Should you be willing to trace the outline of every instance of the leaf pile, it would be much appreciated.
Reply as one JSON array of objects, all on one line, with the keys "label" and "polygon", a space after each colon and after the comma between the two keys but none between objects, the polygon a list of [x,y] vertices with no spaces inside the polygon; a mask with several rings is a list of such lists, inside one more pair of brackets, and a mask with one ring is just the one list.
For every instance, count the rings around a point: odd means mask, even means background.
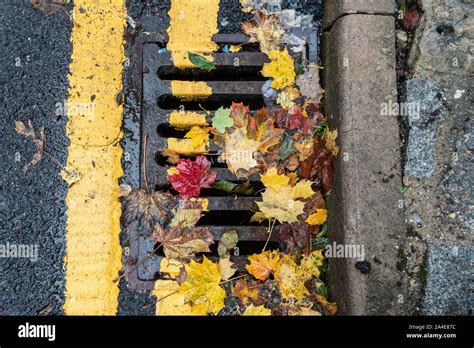
[{"label": "leaf pile", "polygon": [[[235,303],[234,313],[247,316],[264,315],[335,315],[338,305],[329,301],[323,275],[326,268],[323,251],[327,241],[327,207],[325,199],[330,193],[333,183],[333,158],[338,155],[337,130],[331,130],[321,108],[321,101],[324,92],[319,84],[319,67],[313,64],[298,64],[284,43],[287,33],[275,15],[255,9],[253,21],[242,25],[251,42],[259,43],[261,51],[268,55],[269,61],[262,69],[262,75],[270,79],[266,84],[274,93],[274,98],[265,98],[266,106],[254,111],[240,101],[218,108],[214,113],[206,111],[208,125],[188,126],[180,147],[170,145],[163,153],[171,164],[167,170],[169,183],[163,183],[160,187],[170,187],[170,192],[149,192],[145,190],[135,190],[124,198],[127,207],[125,217],[129,223],[134,222],[142,229],[144,234],[162,247],[165,257],[160,264],[160,272],[169,275],[169,280],[156,281],[157,308],[169,308],[171,314],[216,315],[228,312],[222,310]],[[235,256],[239,254],[239,230],[229,230],[215,237],[208,226],[201,226],[198,222],[207,209],[207,201],[200,197],[202,189],[220,190],[219,195],[261,195],[255,202],[258,209],[247,223],[268,224],[268,241],[273,233],[277,233],[283,243],[283,250],[266,250],[267,242],[261,252],[247,257],[245,268],[240,267],[238,276]],[[229,171],[234,175],[233,179],[219,180],[208,159],[226,162]],[[209,70],[216,68],[211,60],[206,57],[189,53],[190,60],[197,68]],[[258,191],[248,179],[258,175],[263,185]],[[208,258],[210,247],[218,238],[217,255]]]}]

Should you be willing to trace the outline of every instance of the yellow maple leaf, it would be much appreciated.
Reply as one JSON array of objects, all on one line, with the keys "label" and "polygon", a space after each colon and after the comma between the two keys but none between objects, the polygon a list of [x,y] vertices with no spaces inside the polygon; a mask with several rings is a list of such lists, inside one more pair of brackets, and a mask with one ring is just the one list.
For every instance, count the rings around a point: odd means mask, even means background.
[{"label": "yellow maple leaf", "polygon": [[306,139],[302,141],[294,143],[294,147],[298,150],[299,154],[299,157],[300,161],[303,161],[310,157],[313,153],[314,149],[314,144],[312,139]]},{"label": "yellow maple leaf", "polygon": [[253,214],[250,220],[250,222],[256,222],[260,223],[267,219],[266,218],[264,214],[262,212],[258,211]]},{"label": "yellow maple leaf", "polygon": [[249,170],[257,165],[257,161],[253,157],[254,152],[258,149],[260,143],[252,139],[248,139],[246,130],[240,127],[230,134],[226,132],[225,143],[225,158],[229,169],[239,177],[243,177],[238,172],[239,169]]},{"label": "yellow maple leaf", "polygon": [[303,257],[303,258],[300,262],[299,268],[302,273],[306,275],[308,279],[314,276],[319,278],[320,273],[319,269],[323,264],[324,258],[322,254],[322,249],[320,250],[316,250],[312,252],[307,256]]},{"label": "yellow maple leaf", "polygon": [[293,316],[321,316],[321,313],[310,308],[306,307],[291,307],[289,311],[288,315]]},{"label": "yellow maple leaf", "polygon": [[267,53],[271,61],[270,63],[266,63],[263,68],[261,72],[263,76],[268,77],[273,79],[272,84],[272,88],[277,89],[282,89],[294,85],[296,76],[293,59],[289,54],[286,48],[283,50],[272,50]]},{"label": "yellow maple leaf", "polygon": [[199,149],[200,148],[204,145],[205,146],[209,146],[209,132],[210,128],[208,127],[204,127],[194,126],[186,133],[185,138],[190,139],[192,140],[192,144],[195,149]]},{"label": "yellow maple leaf", "polygon": [[278,283],[281,294],[286,300],[292,297],[300,300],[309,294],[309,290],[304,286],[305,281],[311,278],[311,275],[306,273],[304,269],[298,265],[292,256],[287,255],[283,255],[280,260],[274,273],[275,279]]},{"label": "yellow maple leaf", "polygon": [[274,191],[279,192],[283,187],[288,186],[290,178],[287,176],[283,174],[284,175],[279,175],[276,167],[269,169],[265,174],[261,176],[261,182],[267,187],[271,187]]},{"label": "yellow maple leaf", "polygon": [[235,53],[241,51],[242,47],[238,45],[230,45],[230,47],[229,51],[233,53]]},{"label": "yellow maple leaf", "polygon": [[199,263],[193,260],[188,264],[184,266],[188,276],[186,280],[180,286],[179,292],[184,295],[186,301],[192,301],[192,307],[198,305],[200,313],[205,312],[210,312],[216,315],[224,306],[224,300],[226,296],[225,290],[220,286],[221,278],[221,274],[217,264],[204,257],[202,263]]},{"label": "yellow maple leaf", "polygon": [[237,270],[236,268],[233,268],[234,264],[230,259],[230,256],[226,256],[228,257],[223,257],[219,259],[218,267],[221,275],[221,280],[227,280],[234,275]]},{"label": "yellow maple leaf", "polygon": [[183,265],[183,263],[175,259],[165,257],[161,259],[160,266],[160,272],[163,273],[167,273],[174,277],[178,276],[180,273],[181,268]]},{"label": "yellow maple leaf", "polygon": [[251,264],[245,266],[247,271],[257,279],[262,280],[266,280],[275,269],[280,259],[280,255],[278,251],[265,251],[260,254],[255,254],[247,257]]},{"label": "yellow maple leaf", "polygon": [[288,186],[282,188],[277,192],[270,188],[267,188],[262,194],[262,202],[256,202],[260,210],[267,219],[276,218],[280,223],[289,222],[289,223],[298,221],[298,215],[303,214],[304,210],[304,202],[293,199],[293,188]]},{"label": "yellow maple leaf", "polygon": [[176,281],[172,280],[156,280],[155,285],[153,292],[157,299],[156,308],[156,315],[191,315],[195,314],[192,309],[189,303],[186,303],[184,295],[179,293],[179,285]]},{"label": "yellow maple leaf", "polygon": [[292,189],[292,195],[291,197],[295,199],[300,198],[306,199],[307,198],[311,197],[315,193],[311,187],[314,182],[313,181],[305,180],[300,180]]},{"label": "yellow maple leaf", "polygon": [[338,131],[336,130],[330,131],[328,130],[325,135],[326,148],[331,151],[331,152],[333,156],[337,156],[339,152],[339,147],[336,143],[336,140],[338,136]]},{"label": "yellow maple leaf", "polygon": [[321,303],[322,307],[323,307],[327,314],[332,316],[336,314],[337,312],[337,303],[335,302],[329,302],[324,296],[317,294],[316,296],[316,300]]},{"label": "yellow maple leaf", "polygon": [[325,209],[316,209],[316,212],[310,215],[309,216],[305,221],[306,222],[311,225],[323,225],[327,218],[327,210]]},{"label": "yellow maple leaf", "polygon": [[293,87],[286,87],[282,92],[278,94],[276,102],[284,108],[286,109],[293,105],[293,100],[294,100],[300,96],[300,94],[299,90]]},{"label": "yellow maple leaf", "polygon": [[242,315],[245,316],[267,316],[271,315],[271,310],[266,308],[262,305],[263,306],[257,306],[249,305],[251,306],[247,307]]}]

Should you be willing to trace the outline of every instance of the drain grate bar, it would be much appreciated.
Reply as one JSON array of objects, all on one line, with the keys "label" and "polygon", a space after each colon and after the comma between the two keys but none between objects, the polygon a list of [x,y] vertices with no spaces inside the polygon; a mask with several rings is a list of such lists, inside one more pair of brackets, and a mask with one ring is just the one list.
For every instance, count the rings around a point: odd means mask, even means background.
[{"label": "drain grate bar", "polygon": [[[146,166],[141,166],[140,175],[141,186],[144,187],[144,169],[150,187],[167,190],[171,188],[166,170],[172,166],[162,154],[163,149],[174,149],[184,158],[193,158],[198,154],[188,150],[189,139],[183,139],[187,131],[193,125],[205,126],[210,123],[213,111],[222,106],[227,107],[233,102],[242,102],[254,111],[264,106],[261,90],[265,80],[260,73],[263,64],[269,61],[264,53],[252,51],[252,45],[242,45],[242,52],[230,53],[213,53],[212,58],[217,69],[210,71],[191,69],[180,70],[173,66],[171,54],[162,50],[166,45],[158,39],[158,34],[153,41],[149,39],[143,42],[141,53],[142,62],[142,136],[146,134],[148,139],[146,149],[142,139],[142,153],[146,153]],[[203,189],[200,196],[208,200],[208,210],[198,222],[198,226],[208,226],[215,235],[215,243],[211,245],[211,253],[206,253],[206,257],[217,260],[217,244],[223,233],[234,230],[238,232],[239,238],[235,254],[230,257],[241,272],[245,267],[247,256],[261,251],[268,241],[267,249],[275,249],[281,247],[277,232],[268,237],[268,226],[250,223],[250,218],[258,208],[256,202],[261,200],[259,191],[262,187],[257,174],[249,180],[255,191],[252,195],[229,195],[214,189]],[[155,280],[167,276],[160,273],[160,262],[164,255],[162,250],[153,253],[157,244],[146,236],[142,236],[132,225],[130,229],[132,236],[131,251],[139,263],[136,276],[130,278],[133,286],[139,288],[152,288]],[[217,172],[217,180],[225,180],[237,183],[243,182],[230,172],[225,162],[218,160],[222,150],[212,143],[204,154],[211,163],[212,170]],[[240,45],[249,41],[246,35],[218,34],[212,38],[222,48],[224,44]],[[202,109],[209,110],[210,115]]]}]

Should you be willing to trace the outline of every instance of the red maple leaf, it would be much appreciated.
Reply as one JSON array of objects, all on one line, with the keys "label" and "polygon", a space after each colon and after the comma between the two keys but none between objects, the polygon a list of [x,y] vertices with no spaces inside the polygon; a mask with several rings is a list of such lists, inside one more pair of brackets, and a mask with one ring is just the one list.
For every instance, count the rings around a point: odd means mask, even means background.
[{"label": "red maple leaf", "polygon": [[178,173],[174,174],[169,177],[171,183],[174,190],[176,190],[183,199],[187,199],[191,197],[199,197],[201,188],[210,188],[212,183],[216,180],[217,173],[210,170],[211,163],[203,156],[197,156],[196,160],[192,161],[187,159],[180,159],[176,167]]}]

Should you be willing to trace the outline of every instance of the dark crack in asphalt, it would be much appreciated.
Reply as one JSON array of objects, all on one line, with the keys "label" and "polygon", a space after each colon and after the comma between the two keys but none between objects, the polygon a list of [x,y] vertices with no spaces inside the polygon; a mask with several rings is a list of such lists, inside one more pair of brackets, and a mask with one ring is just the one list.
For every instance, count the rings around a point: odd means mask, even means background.
[{"label": "dark crack in asphalt", "polygon": [[[0,258],[0,315],[28,315],[61,314],[64,301],[64,272],[66,207],[65,202],[67,186],[58,175],[58,165],[46,157],[26,173],[21,172],[23,165],[30,161],[35,151],[32,141],[16,133],[14,128],[16,119],[26,123],[30,118],[36,130],[44,125],[46,137],[45,149],[63,163],[66,159],[68,140],[65,134],[66,115],[56,115],[56,103],[63,103],[66,97],[68,83],[67,78],[71,52],[70,36],[72,24],[67,13],[62,11],[48,17],[37,11],[26,1],[0,1],[0,114],[0,160],[1,164],[0,187],[0,244],[37,245],[38,257],[36,262],[26,258]],[[65,10],[72,9],[70,4]]]}]

